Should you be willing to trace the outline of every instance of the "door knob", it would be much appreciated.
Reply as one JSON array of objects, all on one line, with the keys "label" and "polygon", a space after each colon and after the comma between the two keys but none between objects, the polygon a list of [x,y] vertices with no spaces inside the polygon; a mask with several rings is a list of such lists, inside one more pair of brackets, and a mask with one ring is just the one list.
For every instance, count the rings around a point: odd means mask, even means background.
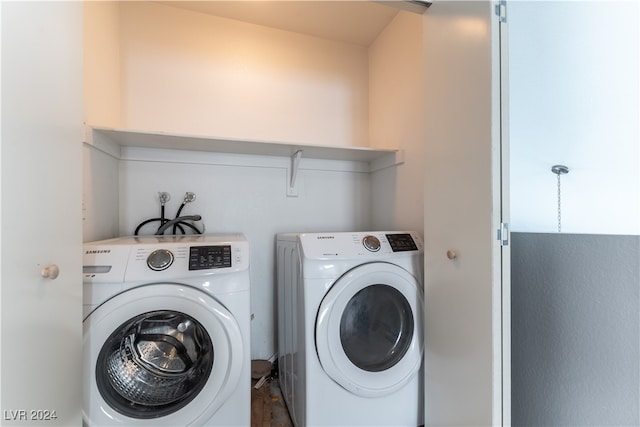
[{"label": "door knob", "polygon": [[59,273],[59,267],[55,264],[51,264],[42,268],[41,272],[41,276],[48,279],[54,280],[58,277]]}]

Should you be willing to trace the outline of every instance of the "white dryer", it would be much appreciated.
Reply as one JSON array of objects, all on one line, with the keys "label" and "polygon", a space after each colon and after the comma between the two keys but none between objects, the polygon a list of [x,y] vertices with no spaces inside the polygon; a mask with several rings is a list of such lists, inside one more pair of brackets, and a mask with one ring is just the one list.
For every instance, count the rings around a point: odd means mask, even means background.
[{"label": "white dryer", "polygon": [[83,259],[84,281],[83,424],[94,426],[250,426],[250,305],[249,244],[242,235],[190,235],[186,236],[142,236],[118,238],[85,244]]},{"label": "white dryer", "polygon": [[281,234],[277,236],[278,364],[280,385],[293,422],[297,426],[418,426],[424,424],[422,375],[424,311],[422,285],[423,244],[420,236],[412,232],[349,232],[345,233],[319,233]]}]

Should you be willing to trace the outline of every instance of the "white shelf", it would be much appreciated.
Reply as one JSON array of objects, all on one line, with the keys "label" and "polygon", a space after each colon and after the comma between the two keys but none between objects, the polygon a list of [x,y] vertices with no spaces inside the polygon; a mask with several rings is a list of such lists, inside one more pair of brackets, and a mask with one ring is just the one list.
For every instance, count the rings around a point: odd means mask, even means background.
[{"label": "white shelf", "polygon": [[85,142],[111,154],[119,159],[121,147],[133,147],[182,150],[251,155],[289,157],[293,158],[301,150],[303,158],[362,162],[369,165],[368,171],[374,171],[403,163],[403,154],[401,150],[386,149],[375,149],[363,147],[323,146],[316,145],[298,144],[253,140],[246,140],[174,134],[102,127],[94,127],[88,126],[85,137]]}]

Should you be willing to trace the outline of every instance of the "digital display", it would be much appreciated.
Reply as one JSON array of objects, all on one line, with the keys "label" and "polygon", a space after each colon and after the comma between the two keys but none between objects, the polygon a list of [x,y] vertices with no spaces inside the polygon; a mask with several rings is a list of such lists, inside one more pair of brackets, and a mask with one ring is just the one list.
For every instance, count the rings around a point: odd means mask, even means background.
[{"label": "digital display", "polygon": [[389,243],[391,247],[393,252],[410,251],[419,250],[410,234],[387,234],[386,236]]},{"label": "digital display", "polygon": [[231,245],[222,245],[220,246],[200,246],[190,247],[189,258],[189,270],[198,270],[220,268],[228,268],[232,266],[231,255]]}]

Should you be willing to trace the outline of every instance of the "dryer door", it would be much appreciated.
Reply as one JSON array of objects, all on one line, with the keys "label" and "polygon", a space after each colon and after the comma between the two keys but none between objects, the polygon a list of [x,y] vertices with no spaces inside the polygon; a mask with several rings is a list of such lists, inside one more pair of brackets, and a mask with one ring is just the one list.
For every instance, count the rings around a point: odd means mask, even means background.
[{"label": "dryer door", "polygon": [[362,396],[382,396],[393,392],[408,383],[421,367],[423,347],[423,305],[421,288],[416,279],[404,269],[394,264],[378,262],[361,265],[351,270],[334,283],[321,303],[316,322],[316,349],[322,367],[331,378],[350,392]]},{"label": "dryer door", "polygon": [[94,310],[84,321],[84,392],[83,414],[86,425],[173,426],[201,425],[209,419],[236,387],[240,376],[244,351],[240,328],[231,313],[210,295],[190,287],[177,284],[152,284],[131,289],[115,296]]}]

